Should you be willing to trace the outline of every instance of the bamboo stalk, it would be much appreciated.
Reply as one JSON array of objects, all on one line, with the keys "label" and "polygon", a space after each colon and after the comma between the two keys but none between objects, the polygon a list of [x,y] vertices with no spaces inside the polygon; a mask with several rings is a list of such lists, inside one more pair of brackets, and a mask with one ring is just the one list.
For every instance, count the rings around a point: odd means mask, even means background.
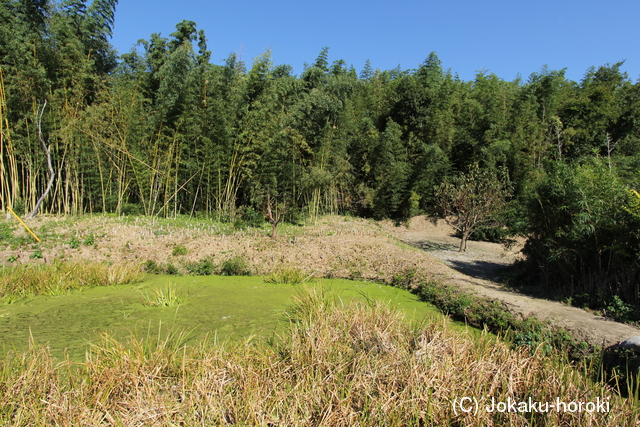
[{"label": "bamboo stalk", "polygon": [[27,231],[31,234],[37,242],[40,242],[40,240],[33,232],[10,207],[7,206],[7,211],[13,215]]}]

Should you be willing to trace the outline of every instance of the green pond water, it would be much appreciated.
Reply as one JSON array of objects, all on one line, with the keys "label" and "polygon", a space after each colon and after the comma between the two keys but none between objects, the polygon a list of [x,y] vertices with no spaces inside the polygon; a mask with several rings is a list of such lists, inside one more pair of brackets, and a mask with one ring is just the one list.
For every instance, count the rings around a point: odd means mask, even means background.
[{"label": "green pond water", "polygon": [[[442,317],[435,308],[418,300],[412,293],[396,288],[378,284],[346,280],[324,279],[301,285],[273,284],[265,283],[262,277],[184,276],[156,276],[148,275],[143,282],[134,285],[88,288],[59,296],[37,296],[0,307],[0,341],[4,353],[13,350],[22,351],[28,348],[29,336],[38,345],[49,345],[54,356],[63,358],[66,353],[71,360],[82,360],[90,342],[97,342],[103,331],[121,340],[130,337],[132,333],[140,337],[150,336],[158,337],[169,332],[190,331],[186,344],[193,344],[206,337],[210,341],[238,340],[253,337],[260,339],[272,336],[289,325],[284,312],[293,302],[293,298],[307,287],[324,287],[345,302],[366,298],[383,300],[402,311],[412,320],[442,321]],[[184,301],[179,306],[165,307],[145,305],[145,299],[151,298],[157,289],[166,289],[168,283]]]}]

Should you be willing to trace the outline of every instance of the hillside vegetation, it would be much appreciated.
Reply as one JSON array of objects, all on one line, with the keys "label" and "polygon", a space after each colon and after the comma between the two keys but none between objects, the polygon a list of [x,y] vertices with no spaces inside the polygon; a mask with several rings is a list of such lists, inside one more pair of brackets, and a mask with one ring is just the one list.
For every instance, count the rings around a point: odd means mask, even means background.
[{"label": "hillside vegetation", "polygon": [[[522,277],[547,293],[567,297],[577,305],[600,309],[615,307],[630,321],[639,305],[640,204],[637,196],[640,137],[640,83],[629,78],[619,62],[589,68],[579,83],[565,78],[564,71],[544,68],[526,78],[509,81],[481,70],[472,81],[463,81],[443,65],[436,54],[425,52],[426,60],[415,69],[378,70],[368,62],[359,73],[343,59],[331,60],[325,47],[300,75],[292,75],[291,66],[274,64],[268,51],[246,64],[234,53],[221,65],[212,64],[206,34],[191,21],[181,21],[167,38],[154,33],[119,57],[109,44],[117,1],[4,1],[0,2],[0,207],[35,217],[38,213],[61,214],[104,213],[213,218],[240,225],[262,223],[267,212],[274,227],[331,212],[399,221],[420,213],[461,215],[470,219],[469,211],[488,204],[473,188],[494,188],[491,211],[483,210],[483,227],[475,227],[476,238],[501,239],[518,233],[527,237]],[[467,193],[451,195],[452,184],[469,181]],[[465,239],[471,227],[462,225],[459,231]]]}]

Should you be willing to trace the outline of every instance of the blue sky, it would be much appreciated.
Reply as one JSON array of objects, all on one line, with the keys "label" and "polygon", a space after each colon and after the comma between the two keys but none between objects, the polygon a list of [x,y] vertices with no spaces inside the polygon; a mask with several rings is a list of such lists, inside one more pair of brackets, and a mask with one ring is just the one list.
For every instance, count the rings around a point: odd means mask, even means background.
[{"label": "blue sky", "polygon": [[148,39],[152,32],[167,36],[175,30],[175,24],[184,19],[196,22],[198,28],[205,30],[214,63],[221,64],[230,53],[236,52],[249,66],[255,57],[271,48],[274,64],[291,64],[296,75],[302,73],[304,62],[313,63],[323,46],[329,47],[329,61],[343,59],[359,73],[368,58],[374,67],[383,70],[399,66],[403,69],[417,68],[431,51],[435,51],[445,67],[465,80],[472,80],[479,69],[491,72],[506,80],[513,80],[519,75],[525,79],[546,65],[551,69],[567,68],[566,77],[579,82],[589,67],[625,60],[622,70],[634,81],[640,79],[640,24],[640,0],[594,0],[480,1],[465,0],[381,1],[325,0],[321,2],[289,1],[259,1],[241,0],[222,2],[198,0],[120,0],[116,12],[116,19],[112,43],[120,53],[125,53],[140,39]]}]

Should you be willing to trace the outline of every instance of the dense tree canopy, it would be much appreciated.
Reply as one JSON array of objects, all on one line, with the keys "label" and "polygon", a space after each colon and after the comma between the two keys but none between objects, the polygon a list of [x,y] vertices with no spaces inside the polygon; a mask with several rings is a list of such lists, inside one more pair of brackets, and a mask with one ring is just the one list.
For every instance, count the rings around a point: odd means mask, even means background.
[{"label": "dense tree canopy", "polygon": [[[604,293],[621,295],[636,304],[639,254],[637,220],[625,210],[625,190],[638,188],[640,157],[640,85],[621,71],[622,62],[588,69],[580,83],[565,79],[564,70],[541,69],[525,80],[506,81],[493,74],[479,72],[473,81],[462,81],[431,52],[416,70],[377,70],[369,61],[359,74],[342,59],[333,60],[326,46],[298,77],[289,65],[274,65],[268,51],[247,65],[232,53],[222,66],[211,64],[205,33],[192,21],[181,21],[167,38],[154,34],[118,57],[110,44],[117,0],[0,0],[0,207],[29,213],[49,183],[50,171],[40,135],[49,146],[55,178],[40,211],[55,214],[79,214],[88,212],[143,213],[150,215],[204,215],[229,220],[264,211],[266,200],[276,194],[286,198],[288,220],[325,213],[341,213],[401,220],[418,213],[437,213],[438,188],[477,167],[484,171],[505,170],[514,189],[502,225],[531,237],[526,250],[532,271],[549,282],[559,270],[571,275],[561,280],[588,281]],[[39,113],[46,100],[47,107],[40,121]]]}]

